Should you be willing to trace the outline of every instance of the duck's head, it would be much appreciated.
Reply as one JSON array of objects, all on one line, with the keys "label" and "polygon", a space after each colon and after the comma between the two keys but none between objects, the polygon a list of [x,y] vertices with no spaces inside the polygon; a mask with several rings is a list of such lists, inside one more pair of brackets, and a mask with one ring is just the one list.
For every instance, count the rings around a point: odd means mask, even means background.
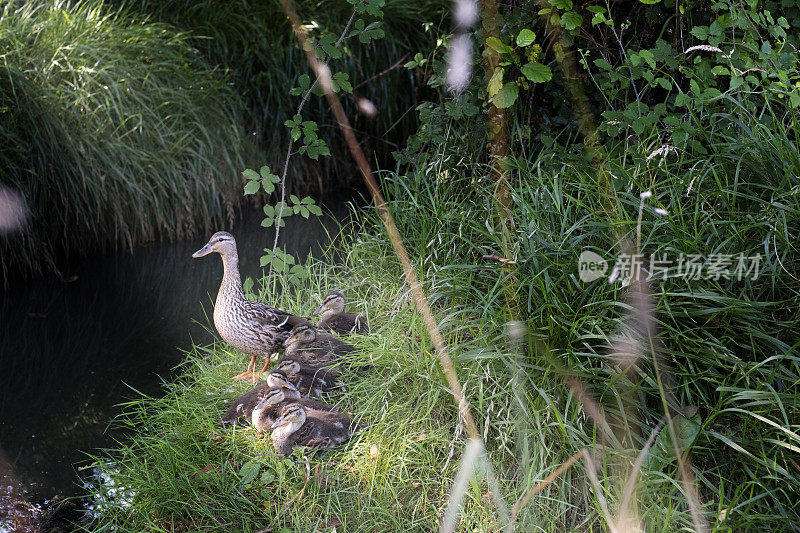
[{"label": "duck's head", "polygon": [[285,400],[285,394],[282,388],[270,388],[267,394],[254,408],[254,413],[261,410],[266,407],[276,405],[280,403]]},{"label": "duck's head", "polygon": [[296,342],[311,342],[315,340],[317,335],[315,327],[309,324],[300,324],[292,329],[290,336],[284,343],[285,348]]},{"label": "duck's head", "polygon": [[236,245],[234,237],[229,233],[222,231],[213,234],[206,245],[192,255],[193,258],[197,258],[205,256],[213,252],[219,253],[223,256],[231,254],[236,254]]},{"label": "duck's head", "polygon": [[266,382],[270,389],[276,388],[287,389],[297,392],[297,388],[288,380],[286,373],[279,369],[275,369],[267,374]]},{"label": "duck's head", "polygon": [[290,359],[284,359],[277,367],[276,369],[284,373],[288,377],[293,376],[300,372],[301,368],[300,362],[296,360]]},{"label": "duck's head", "polygon": [[344,312],[345,302],[344,294],[335,291],[327,294],[323,299],[321,304],[314,312],[314,314],[319,314],[327,311],[331,311],[337,314]]},{"label": "duck's head", "polygon": [[292,404],[285,409],[282,416],[279,418],[272,424],[271,429],[273,430],[282,426],[291,426],[294,432],[305,423],[307,417],[305,408],[299,404]]}]

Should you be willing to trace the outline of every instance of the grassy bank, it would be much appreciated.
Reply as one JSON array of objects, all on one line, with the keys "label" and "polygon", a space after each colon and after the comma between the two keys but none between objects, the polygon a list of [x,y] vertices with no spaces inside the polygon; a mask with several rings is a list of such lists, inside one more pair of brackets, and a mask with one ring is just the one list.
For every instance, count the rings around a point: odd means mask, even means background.
[{"label": "grassy bank", "polygon": [[[579,154],[562,151],[530,161],[513,160],[514,233],[505,248],[492,223],[492,185],[483,166],[448,168],[462,146],[456,142],[431,165],[422,165],[405,175],[385,174],[383,185],[438,317],[509,506],[581,447],[600,451],[598,480],[612,513],[618,512],[632,464],[652,431],[665,421],[652,352],[634,341],[631,372],[618,365],[620,341],[632,338],[629,288],[605,278],[586,283],[577,277],[580,250],[591,249],[613,262],[614,238],[596,192],[595,178]],[[103,462],[112,479],[130,491],[132,506],[109,505],[100,530],[257,531],[267,527],[309,530],[341,522],[347,531],[436,529],[465,443],[452,400],[394,259],[373,215],[363,211],[358,231],[344,242],[345,263],[312,262],[310,280],[296,291],[279,291],[280,278],[263,279],[260,298],[306,315],[328,289],[344,288],[354,308],[367,313],[376,332],[357,340],[361,361],[372,360],[372,370],[345,376],[350,391],[339,403],[371,427],[337,451],[310,454],[311,479],[306,485],[301,458],[281,459],[249,429],[222,431],[216,422],[227,401],[247,388],[228,380],[246,361],[223,344],[197,349],[188,356],[183,379],[169,386],[166,397],[131,402],[126,420],[137,436]],[[775,151],[787,148],[775,128],[736,138],[743,148],[716,159],[670,161],[648,167],[645,148],[613,166],[619,208],[617,225],[635,239],[641,190],[655,192],[644,209],[641,236],[643,254],[762,254],[757,279],[687,279],[675,275],[650,283],[658,353],[678,425],[679,443],[696,480],[705,519],[714,530],[792,530],[800,519],[796,495],[800,487],[797,463],[800,363],[797,355],[798,297],[796,247],[800,208],[786,172],[770,168]],[[675,531],[694,527],[666,429],[644,457],[634,492],[634,507],[647,531]],[[520,530],[589,530],[605,528],[600,501],[581,462],[524,507],[516,522]],[[460,530],[498,530],[486,482],[476,477],[469,485]],[[508,339],[505,326],[510,317],[524,321],[527,330],[520,347]],[[575,377],[604,416],[592,422],[590,404],[567,385]],[[517,263],[509,267],[481,256],[506,253]],[[518,301],[516,318],[509,310],[508,298]]]},{"label": "grassy bank", "polygon": [[123,246],[160,237],[180,237],[226,220],[239,196],[240,172],[252,150],[240,127],[240,101],[219,71],[210,68],[185,35],[165,25],[133,18],[130,13],[99,2],[67,2],[59,0],[42,0],[31,2],[4,2],[0,12],[0,183],[22,192],[28,207],[28,223],[21,232],[0,237],[0,271],[48,269],[64,253],[90,248]]}]

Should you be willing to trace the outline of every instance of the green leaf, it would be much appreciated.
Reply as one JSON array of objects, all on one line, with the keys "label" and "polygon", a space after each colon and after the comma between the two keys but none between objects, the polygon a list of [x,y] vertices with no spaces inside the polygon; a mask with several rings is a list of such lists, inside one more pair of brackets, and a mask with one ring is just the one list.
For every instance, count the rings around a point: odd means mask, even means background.
[{"label": "green leaf", "polygon": [[300,203],[300,199],[296,196],[297,195],[291,194],[289,198],[292,203],[294,204],[298,204]]},{"label": "green leaf", "polygon": [[525,47],[531,44],[535,41],[535,36],[534,32],[527,28],[520,31],[516,38],[516,44],[521,47]]},{"label": "green leaf", "polygon": [[245,463],[240,470],[239,474],[242,478],[241,482],[245,485],[251,483],[255,479],[258,474],[260,470],[261,466],[258,462],[252,460]]},{"label": "green leaf", "polygon": [[247,195],[255,194],[259,189],[260,185],[260,181],[256,179],[257,180],[252,180],[247,182],[244,187],[244,194]]},{"label": "green leaf", "polygon": [[487,88],[487,93],[489,98],[491,98],[501,89],[503,82],[504,69],[501,67],[496,67],[488,83]]},{"label": "green leaf", "polygon": [[599,58],[594,60],[594,64],[599,68],[603,70],[611,71],[613,67],[605,59]]},{"label": "green leaf", "polygon": [[522,74],[529,80],[535,83],[540,83],[550,81],[552,78],[552,73],[549,67],[537,62],[531,62],[524,65],[521,69]]},{"label": "green leaf", "polygon": [[653,53],[648,50],[640,50],[639,53],[640,57],[644,59],[648,64],[651,68],[656,69],[656,64]]},{"label": "green leaf", "polygon": [[316,205],[310,205],[309,204],[308,209],[311,213],[315,215],[320,216],[322,215],[322,211],[320,207]]},{"label": "green leaf", "polygon": [[561,19],[565,29],[569,31],[580,27],[583,21],[580,14],[570,11],[564,13],[561,17]]},{"label": "green leaf", "polygon": [[647,457],[645,464],[655,463],[655,466],[662,467],[676,459],[675,452],[676,447],[681,454],[691,446],[699,434],[701,426],[701,418],[699,414],[695,414],[690,419],[681,414],[676,414],[672,420],[672,424],[675,430],[676,436],[673,444],[668,425],[664,427],[656,439]]},{"label": "green leaf", "polygon": [[249,293],[253,287],[254,286],[254,282],[252,278],[248,276],[249,277],[246,277],[243,283],[243,290],[245,293]]},{"label": "green leaf", "polygon": [[244,178],[248,180],[255,180],[259,179],[259,175],[254,170],[250,169],[247,169],[242,172]]},{"label": "green leaf", "polygon": [[486,39],[486,45],[492,49],[499,53],[509,53],[513,51],[508,45],[504,44],[501,40],[493,36]]},{"label": "green leaf", "polygon": [[555,7],[562,10],[568,10],[572,9],[573,5],[572,0],[550,0],[550,4]]},{"label": "green leaf", "polygon": [[264,214],[268,217],[274,217],[276,214],[276,208],[271,205],[268,204],[264,205],[263,210]]},{"label": "green leaf", "polygon": [[510,82],[503,85],[501,89],[497,93],[492,100],[493,104],[497,107],[503,109],[512,106],[518,97],[519,89],[515,82]]},{"label": "green leaf", "polygon": [[270,483],[275,480],[275,475],[269,470],[265,469],[263,473],[262,472],[260,480],[265,485],[271,484]]}]

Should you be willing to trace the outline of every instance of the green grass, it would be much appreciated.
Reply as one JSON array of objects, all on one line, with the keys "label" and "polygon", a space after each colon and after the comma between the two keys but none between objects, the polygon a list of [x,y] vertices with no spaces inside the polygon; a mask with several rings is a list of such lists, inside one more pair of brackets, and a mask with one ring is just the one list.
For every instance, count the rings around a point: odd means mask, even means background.
[{"label": "green grass", "polygon": [[53,266],[62,253],[100,247],[111,248],[158,238],[186,236],[231,217],[240,186],[239,173],[254,152],[240,128],[240,102],[220,72],[208,66],[185,35],[164,24],[133,18],[131,13],[96,2],[69,2],[58,0],[39,0],[32,2],[4,2],[0,14],[0,183],[21,191],[29,209],[28,225],[20,232],[0,239],[0,269],[6,276],[10,270],[41,270]]},{"label": "green grass", "polygon": [[[189,33],[193,43],[212,64],[227,70],[234,85],[245,101],[244,121],[253,138],[268,154],[266,163],[277,169],[283,164],[289,137],[284,122],[295,114],[301,97],[289,95],[289,89],[298,86],[298,77],[311,72],[278,2],[161,0],[114,0],[118,3]],[[416,128],[417,120],[412,108],[430,92],[418,74],[401,67],[385,72],[400,61],[407,62],[418,52],[424,53],[435,46],[439,27],[449,12],[450,4],[442,0],[398,0],[385,3],[382,27],[385,37],[365,45],[353,36],[343,43],[344,58],[331,62],[332,70],[349,73],[356,95],[344,95],[343,104],[373,157],[386,160]],[[303,112],[304,120],[316,120],[320,125],[320,134],[330,145],[333,156],[314,161],[297,155],[291,161],[290,186],[297,190],[332,189],[359,183],[324,97],[312,95]],[[294,5],[315,39],[327,33],[339,36],[353,13],[351,2],[303,0]],[[378,107],[379,115],[367,119],[356,111],[355,97],[366,97]],[[363,14],[356,18],[372,19]]]},{"label": "green grass", "polygon": [[[638,363],[626,374],[608,356],[623,334],[636,335],[628,310],[640,312],[625,287],[602,280],[586,283],[577,277],[577,256],[586,248],[613,258],[614,236],[596,192],[594,175],[579,152],[557,150],[533,160],[511,158],[514,232],[509,243],[516,286],[505,266],[480,259],[483,254],[504,253],[492,220],[492,183],[483,164],[464,165],[463,143],[452,142],[406,173],[384,173],[382,184],[444,334],[509,506],[580,448],[601,450],[598,478],[612,515],[618,512],[630,468],[652,429],[665,419],[650,351],[641,345],[630,349]],[[298,313],[308,313],[331,288],[345,289],[353,309],[366,312],[376,332],[357,341],[361,360],[373,359],[373,370],[345,376],[355,416],[372,426],[339,450],[310,454],[312,478],[299,500],[304,483],[302,462],[278,458],[246,428],[223,432],[215,423],[227,400],[246,389],[227,380],[247,363],[223,344],[197,349],[189,356],[184,377],[162,398],[131,402],[127,419],[135,436],[100,462],[116,481],[134,492],[132,507],[110,506],[100,530],[255,531],[273,525],[291,530],[322,529],[336,518],[347,531],[436,530],[466,441],[453,402],[377,217],[364,209],[335,266],[329,257],[310,263],[311,277],[299,290],[280,290],[280,277],[263,280],[259,297]],[[645,160],[652,148],[645,143],[610,161],[619,205],[615,223],[634,239],[641,190],[653,190],[643,216],[641,236],[643,253],[762,253],[762,269],[757,280],[670,279],[651,283],[658,352],[677,406],[696,412],[697,427],[676,417],[681,429],[697,436],[683,442],[703,504],[701,511],[713,531],[794,530],[800,518],[796,495],[800,490],[800,382],[797,235],[800,230],[800,208],[793,179],[799,174],[797,146],[789,141],[791,118],[769,122],[742,114],[747,128],[721,128],[710,138],[718,156],[696,160],[685,155],[658,166]],[[582,531],[608,528],[584,464],[580,461],[522,509],[516,526],[523,531]],[[634,493],[634,508],[646,532],[694,529],[675,460],[662,432],[644,462]],[[469,485],[459,530],[499,531],[485,481],[474,476]],[[520,347],[506,337],[507,295],[514,294],[528,332]],[[603,411],[609,430],[589,419],[589,408],[565,383],[568,376],[576,377]],[[248,486],[239,473],[248,461],[256,461],[260,475]],[[668,216],[655,215],[656,206],[666,208]],[[213,473],[195,476],[210,464]]]}]

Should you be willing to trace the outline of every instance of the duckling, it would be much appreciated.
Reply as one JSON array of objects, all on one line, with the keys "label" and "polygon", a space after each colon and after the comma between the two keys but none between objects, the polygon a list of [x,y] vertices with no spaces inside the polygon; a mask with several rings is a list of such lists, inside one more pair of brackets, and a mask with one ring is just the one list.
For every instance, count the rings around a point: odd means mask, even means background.
[{"label": "duckling", "polygon": [[251,417],[254,408],[265,398],[280,392],[280,398],[275,401],[280,402],[284,400],[284,390],[288,392],[290,397],[295,397],[299,398],[300,394],[296,387],[288,380],[286,374],[277,370],[273,370],[267,376],[265,383],[260,384],[238,397],[230,403],[222,420],[223,425],[231,423],[240,423],[247,424]]},{"label": "duckling", "polygon": [[360,427],[348,416],[343,413],[311,411],[299,404],[293,403],[284,409],[282,415],[271,424],[272,433],[271,437],[276,450],[285,455],[290,454],[295,447],[305,447],[311,449],[327,449],[340,445],[348,440]]},{"label": "duckling", "polygon": [[[214,234],[205,246],[191,256],[195,258],[203,257],[213,252],[219,253],[223,261],[224,273],[214,310],[214,324],[221,337],[232,346],[251,356],[248,370],[232,378],[237,380],[252,377],[255,384],[268,366],[272,354],[279,351],[293,327],[308,323],[307,319],[292,315],[263,303],[246,300],[242,287],[238,264],[238,253],[234,237],[229,233],[221,231]],[[258,356],[265,356],[264,366],[258,374],[254,374],[254,364]]]},{"label": "duckling", "polygon": [[365,317],[361,314],[344,312],[345,304],[345,299],[342,293],[335,291],[329,293],[323,298],[322,303],[319,308],[314,311],[314,315],[322,313],[317,323],[317,328],[322,328],[330,330],[340,334],[348,334],[353,333],[364,334],[369,333],[369,327]]},{"label": "duckling", "polygon": [[309,324],[303,324],[297,326],[293,329],[289,338],[285,341],[286,359],[293,359],[299,361],[302,366],[314,370],[322,368],[335,372],[334,366],[340,360],[340,356],[354,351],[355,347],[339,339],[335,336],[324,332],[319,332]]},{"label": "duckling", "polygon": [[320,397],[345,390],[341,382],[337,381],[333,373],[322,369],[315,370],[302,366],[298,360],[294,359],[285,359],[277,366],[277,370],[284,372],[289,380],[297,389],[303,397]]},{"label": "duckling", "polygon": [[338,413],[339,409],[326,403],[314,400],[300,399],[298,392],[283,388],[275,388],[270,390],[270,393],[264,398],[253,408],[250,420],[252,424],[258,431],[267,432],[271,431],[271,426],[283,413],[285,409],[290,405],[300,405],[310,413],[321,416],[323,416],[327,413]]}]

